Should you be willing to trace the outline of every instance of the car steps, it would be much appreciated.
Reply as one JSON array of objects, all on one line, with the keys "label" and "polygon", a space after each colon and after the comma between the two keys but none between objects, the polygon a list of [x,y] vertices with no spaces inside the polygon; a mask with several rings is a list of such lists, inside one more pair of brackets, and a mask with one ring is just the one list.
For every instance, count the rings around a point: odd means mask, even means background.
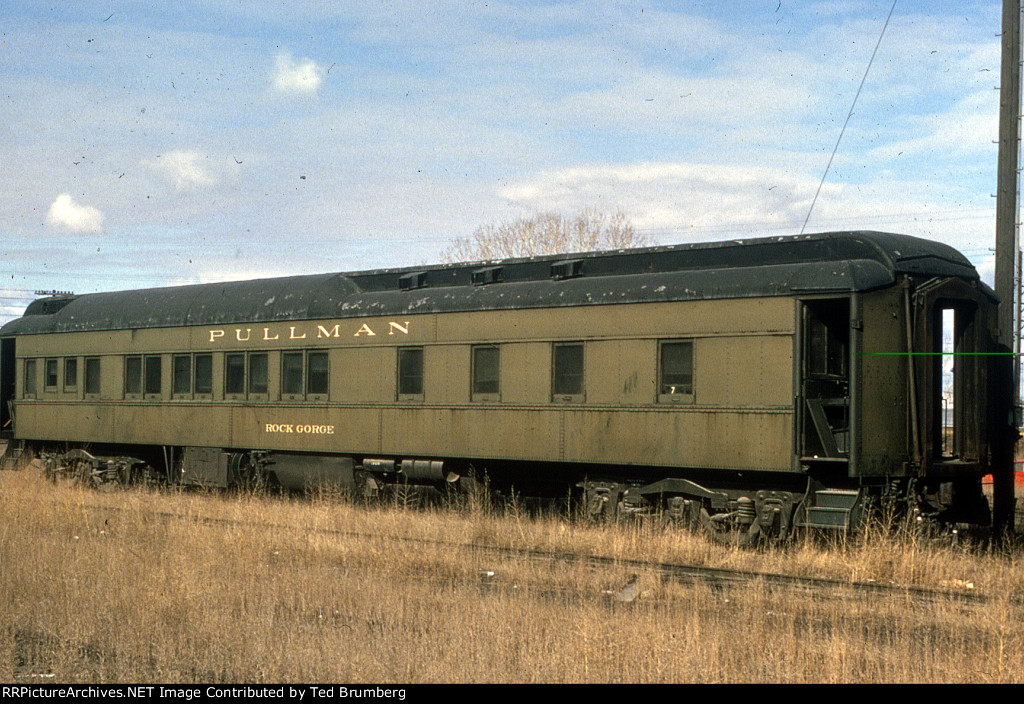
[{"label": "car steps", "polygon": [[846,530],[850,529],[850,522],[851,514],[860,495],[859,490],[829,489],[824,489],[813,492],[814,500],[814,505],[807,507],[805,520],[799,527],[819,529]]}]

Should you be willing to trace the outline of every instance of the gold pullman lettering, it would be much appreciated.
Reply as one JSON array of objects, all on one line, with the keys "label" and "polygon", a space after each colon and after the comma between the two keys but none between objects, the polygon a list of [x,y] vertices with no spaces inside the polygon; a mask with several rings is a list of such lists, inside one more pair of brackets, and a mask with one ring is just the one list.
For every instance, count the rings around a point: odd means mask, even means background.
[{"label": "gold pullman lettering", "polygon": [[[238,342],[271,342],[281,340],[281,332],[270,327],[263,327],[262,336],[254,338],[252,334],[252,328],[208,329],[208,342],[212,344],[221,342],[233,332],[234,339]],[[341,338],[344,333],[342,323],[337,323],[332,326],[320,324],[305,326],[288,326],[288,335],[285,339],[292,340]],[[381,330],[381,326],[377,324],[362,323],[357,328],[354,323],[348,330],[354,330],[351,337],[360,338],[368,338],[378,336],[374,326]],[[409,335],[410,321],[387,321],[386,326],[388,336]]]}]

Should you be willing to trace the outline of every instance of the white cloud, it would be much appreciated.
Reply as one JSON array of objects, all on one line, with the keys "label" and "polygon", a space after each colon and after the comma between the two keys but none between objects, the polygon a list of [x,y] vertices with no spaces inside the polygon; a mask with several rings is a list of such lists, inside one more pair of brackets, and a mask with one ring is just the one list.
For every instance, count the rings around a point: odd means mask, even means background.
[{"label": "white cloud", "polygon": [[[820,176],[796,173],[789,165],[763,166],[732,164],[654,162],[616,165],[600,165],[538,172],[507,184],[496,193],[512,208],[527,213],[542,211],[573,212],[592,205],[609,212],[621,210],[637,229],[662,244],[799,233],[805,222]],[[863,184],[825,183],[805,229],[807,233],[863,229],[896,232],[941,241],[955,247],[980,266],[983,277],[991,278],[984,260],[990,246],[995,207],[981,207],[926,179],[893,181],[885,178]]]},{"label": "white cloud", "polygon": [[[666,229],[678,232],[753,227],[769,229],[799,226],[807,211],[816,184],[779,169],[757,167],[692,163],[642,163],[565,169],[540,173],[503,189],[501,195],[516,205],[529,210],[552,210],[569,212],[594,204],[608,210],[621,210],[630,216],[634,225],[643,229]],[[824,191],[832,193],[839,189],[826,184]]]},{"label": "white cloud", "polygon": [[210,163],[209,156],[194,150],[175,150],[161,155],[154,160],[146,162],[147,166],[173,183],[178,190],[193,190],[199,188],[215,186],[220,180]]},{"label": "white cloud", "polygon": [[289,53],[280,53],[275,60],[275,66],[272,76],[272,84],[275,90],[287,93],[314,93],[320,86],[325,72],[322,66],[310,59],[295,60]]},{"label": "white cloud", "polygon": [[70,194],[62,193],[57,197],[48,210],[46,221],[51,226],[67,229],[73,232],[97,233],[102,231],[103,213],[98,209],[91,206],[84,206],[76,204]]}]

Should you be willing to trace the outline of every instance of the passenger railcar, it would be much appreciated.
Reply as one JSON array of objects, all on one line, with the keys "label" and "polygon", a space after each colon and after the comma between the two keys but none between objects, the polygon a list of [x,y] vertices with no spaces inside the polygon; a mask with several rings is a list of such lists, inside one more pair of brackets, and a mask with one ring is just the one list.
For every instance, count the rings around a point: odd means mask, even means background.
[{"label": "passenger railcar", "polygon": [[486,473],[492,486],[529,495],[564,496],[575,490],[593,516],[656,512],[730,539],[788,535],[797,526],[850,529],[868,506],[897,506],[942,524],[987,524],[990,515],[980,484],[992,461],[995,298],[963,255],[942,244],[878,231],[833,233],[497,261],[42,298],[0,330],[0,387],[3,431],[14,447],[47,454],[51,468],[122,479],[148,475],[173,483],[220,486],[261,478],[295,489],[322,481],[365,492],[396,483],[464,488]]}]

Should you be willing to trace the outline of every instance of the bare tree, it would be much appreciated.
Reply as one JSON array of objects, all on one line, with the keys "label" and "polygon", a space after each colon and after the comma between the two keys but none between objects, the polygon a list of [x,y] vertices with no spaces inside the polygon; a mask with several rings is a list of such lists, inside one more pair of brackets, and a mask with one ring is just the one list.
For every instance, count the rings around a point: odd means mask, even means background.
[{"label": "bare tree", "polygon": [[620,210],[611,215],[588,207],[571,218],[555,213],[541,213],[531,217],[480,226],[471,236],[457,238],[441,257],[449,262],[495,259],[642,246],[649,244],[648,239],[637,232],[624,214]]}]

